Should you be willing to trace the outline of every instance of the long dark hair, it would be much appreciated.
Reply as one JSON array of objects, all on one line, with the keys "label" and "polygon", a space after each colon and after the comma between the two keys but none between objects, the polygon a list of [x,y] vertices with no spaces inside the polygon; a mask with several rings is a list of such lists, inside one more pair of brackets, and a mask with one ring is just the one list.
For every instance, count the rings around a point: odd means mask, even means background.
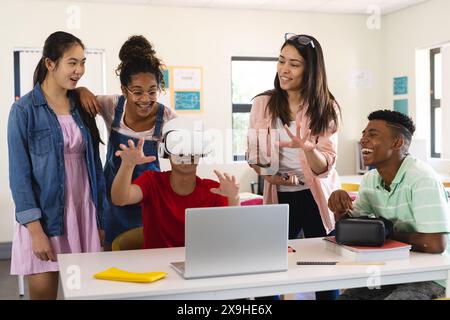
[{"label": "long dark hair", "polygon": [[[41,85],[44,81],[48,73],[45,63],[45,59],[47,58],[54,62],[57,67],[59,62],[65,52],[75,45],[79,45],[84,49],[84,45],[80,39],[69,33],[61,31],[58,31],[53,33],[46,39],[43,50],[42,56],[38,63],[33,76],[33,83],[35,86],[38,82]],[[78,93],[74,90],[68,90],[67,95],[70,98],[74,100],[77,109],[84,124],[89,130],[94,143],[98,148],[98,144],[103,142],[100,137],[99,131],[95,121],[81,106]]]},{"label": "long dark hair", "polygon": [[[281,48],[281,50],[288,45],[295,47],[304,60],[304,68],[300,91],[303,101],[308,105],[306,113],[310,119],[310,124],[311,134],[316,136],[326,132],[330,129],[334,131],[338,130],[340,108],[339,105],[328,88],[323,52],[319,42],[313,36],[305,35],[313,41],[314,47],[310,44],[306,45],[300,44],[296,37],[287,39]],[[290,111],[287,92],[281,89],[278,74],[277,72],[274,82],[274,89],[265,92],[259,95],[269,95],[270,98],[267,106],[272,117],[275,118],[279,117],[284,124],[288,124],[292,121]],[[338,110],[335,109],[334,104],[336,104]]]},{"label": "long dark hair", "polygon": [[162,61],[155,56],[156,52],[148,40],[143,35],[132,35],[122,46],[119,53],[120,63],[116,70],[116,74],[120,76],[121,85],[126,86],[131,82],[131,76],[140,73],[150,73],[155,76],[159,90],[164,90],[165,86],[163,72],[165,67]]}]

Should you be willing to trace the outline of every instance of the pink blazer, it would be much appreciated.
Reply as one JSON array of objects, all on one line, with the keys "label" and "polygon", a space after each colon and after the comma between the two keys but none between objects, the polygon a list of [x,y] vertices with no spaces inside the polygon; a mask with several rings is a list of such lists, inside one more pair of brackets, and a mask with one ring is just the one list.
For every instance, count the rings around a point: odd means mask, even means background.
[{"label": "pink blazer", "polygon": [[[334,228],[335,222],[334,215],[328,208],[328,199],[333,191],[340,189],[341,184],[335,167],[337,150],[337,132],[330,131],[318,137],[317,149],[325,156],[328,165],[327,169],[324,173],[317,175],[312,171],[310,166],[302,149],[299,149],[300,164],[304,174],[306,182],[318,206],[324,227],[327,233],[331,232]],[[253,103],[250,116],[250,124],[249,129],[257,130],[270,128],[271,129],[276,129],[276,123],[271,117],[267,108],[269,96],[258,96]],[[278,203],[277,192],[277,186],[264,181],[264,204],[274,204]],[[301,125],[301,134],[304,136],[309,128],[310,119],[306,114],[306,106],[297,115],[295,121]]]}]

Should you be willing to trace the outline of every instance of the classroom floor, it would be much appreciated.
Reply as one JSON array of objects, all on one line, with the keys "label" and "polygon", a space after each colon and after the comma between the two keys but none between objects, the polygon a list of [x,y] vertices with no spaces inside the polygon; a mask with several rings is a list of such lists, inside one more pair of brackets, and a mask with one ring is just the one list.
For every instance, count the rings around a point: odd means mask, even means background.
[{"label": "classroom floor", "polygon": [[[25,279],[25,295],[21,297],[18,290],[18,276],[10,276],[10,260],[0,260],[0,300],[29,300],[28,287]],[[297,294],[289,294],[284,296],[284,299],[289,300],[314,300],[315,298],[314,293],[301,293]]]},{"label": "classroom floor", "polygon": [[28,288],[25,280],[25,295],[22,297],[19,296],[18,283],[18,276],[10,276],[10,260],[0,260],[0,300],[29,300]]}]

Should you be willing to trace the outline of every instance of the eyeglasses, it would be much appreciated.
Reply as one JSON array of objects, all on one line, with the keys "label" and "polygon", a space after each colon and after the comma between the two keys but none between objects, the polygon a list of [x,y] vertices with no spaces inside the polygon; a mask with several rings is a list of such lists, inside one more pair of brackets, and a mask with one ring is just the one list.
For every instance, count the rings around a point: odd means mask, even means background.
[{"label": "eyeglasses", "polygon": [[312,48],[316,48],[312,39],[304,35],[298,35],[294,33],[285,33],[285,41],[289,40],[292,41],[296,41],[301,45],[306,46],[310,44]]},{"label": "eyeglasses", "polygon": [[138,101],[143,99],[145,95],[148,95],[150,100],[152,101],[156,101],[157,99],[157,95],[158,95],[157,91],[145,92],[144,92],[140,90],[135,90],[133,91],[129,89],[129,88],[125,86],[125,87],[130,94],[132,95],[134,100]]}]

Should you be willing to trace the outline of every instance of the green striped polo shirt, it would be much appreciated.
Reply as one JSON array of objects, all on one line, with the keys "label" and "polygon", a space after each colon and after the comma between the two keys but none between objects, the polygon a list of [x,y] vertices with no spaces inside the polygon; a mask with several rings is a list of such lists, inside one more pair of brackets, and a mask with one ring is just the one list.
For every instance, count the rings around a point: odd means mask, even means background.
[{"label": "green striped polo shirt", "polygon": [[[391,190],[386,191],[382,178],[376,169],[370,171],[364,175],[359,189],[358,196],[354,204],[353,217],[373,215],[377,217],[382,217],[392,221],[396,232],[441,233],[450,233],[450,214],[447,196],[443,185],[435,171],[425,162],[408,155],[403,162],[390,186]],[[450,249],[448,242],[446,251]],[[442,285],[442,282],[437,282]]]},{"label": "green striped polo shirt", "polygon": [[353,216],[371,215],[380,216],[393,222],[395,232],[409,232],[432,233],[450,232],[450,218],[447,198],[444,187],[438,176],[429,165],[411,156],[407,156],[403,162],[390,186],[391,191],[386,191],[382,178],[376,169],[372,170],[363,176],[357,198],[355,202]]}]

